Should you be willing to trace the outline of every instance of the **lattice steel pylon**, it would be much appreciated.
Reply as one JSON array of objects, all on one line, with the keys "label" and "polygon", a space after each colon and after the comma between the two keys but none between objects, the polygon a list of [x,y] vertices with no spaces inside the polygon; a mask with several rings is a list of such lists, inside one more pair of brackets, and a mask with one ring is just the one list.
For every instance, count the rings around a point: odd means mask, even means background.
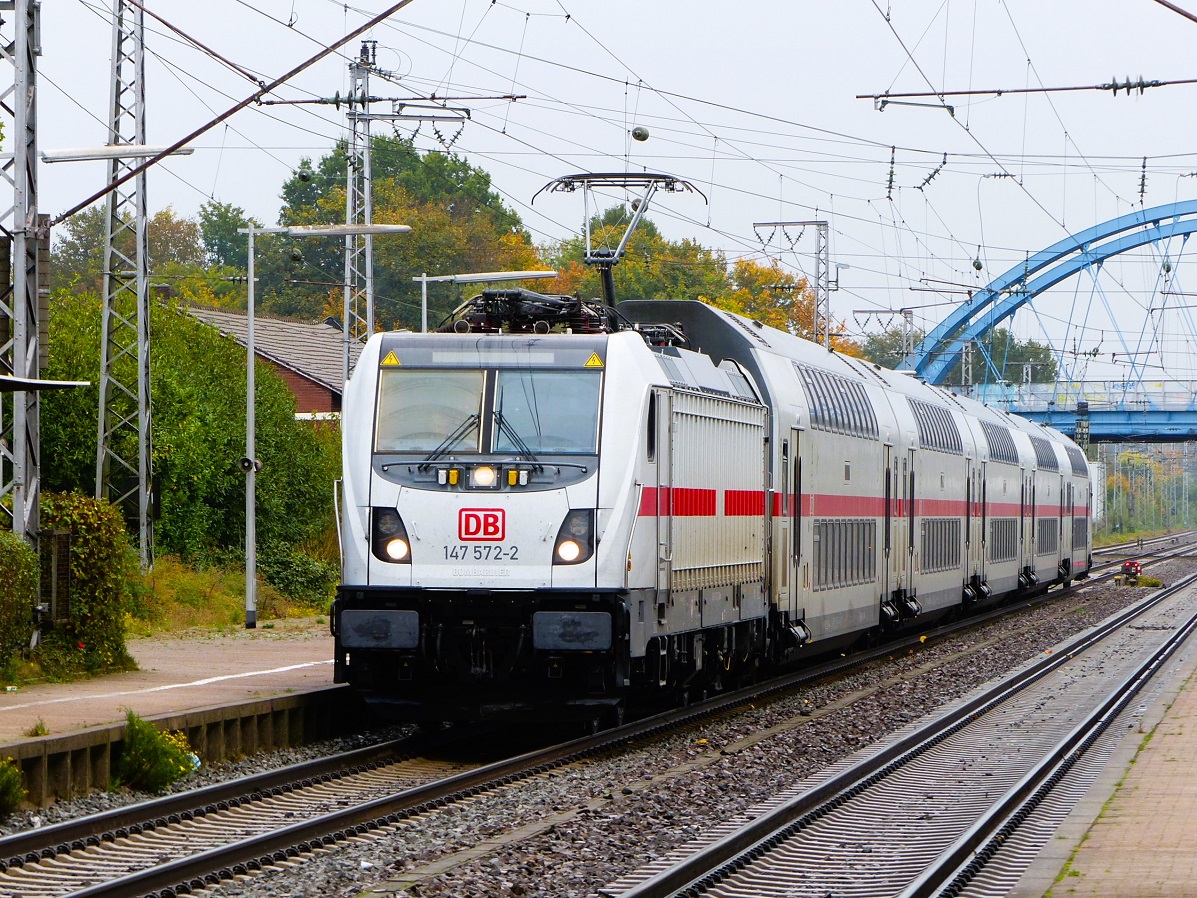
[{"label": "lattice steel pylon", "polygon": [[[350,129],[347,166],[346,225],[372,225],[371,117],[368,112],[369,94],[369,74],[375,63],[376,41],[363,41],[358,58],[349,64],[350,78],[348,101],[348,118]],[[352,235],[345,236],[344,326],[343,331],[343,382],[347,383],[350,372],[350,347],[353,342],[365,342],[374,331],[373,241],[371,235]]]},{"label": "lattice steel pylon", "polygon": [[[40,371],[37,187],[36,57],[40,52],[40,4],[34,0],[0,0],[0,54],[14,69],[13,83],[0,93],[0,117],[13,154],[0,165],[0,177],[13,188],[13,204],[0,211],[0,228],[4,240],[11,241],[12,279],[10,286],[6,272],[0,282],[0,370],[17,377],[37,379]],[[0,508],[10,519],[13,532],[36,547],[39,527],[40,475],[39,404],[37,392],[13,392],[11,405],[0,405]]]},{"label": "lattice steel pylon", "polygon": [[[152,449],[150,383],[149,253],[147,227],[146,176],[144,171],[108,194],[105,262],[96,482],[96,498],[107,498],[123,510],[127,520],[136,521],[136,539],[143,569],[153,566],[152,501]],[[144,16],[141,8],[120,0],[113,0],[113,42],[109,145],[144,145],[146,141],[144,63]],[[110,184],[139,164],[138,158],[115,158],[110,162]]]},{"label": "lattice steel pylon", "polygon": [[822,343],[830,350],[832,342],[832,324],[830,304],[830,293],[834,289],[838,289],[838,280],[833,284],[830,275],[829,242],[829,222],[825,220],[795,221],[753,222],[754,229],[769,227],[777,228],[798,227],[814,227],[816,236],[815,267],[813,288],[815,295],[815,304],[812,337],[812,342]]}]

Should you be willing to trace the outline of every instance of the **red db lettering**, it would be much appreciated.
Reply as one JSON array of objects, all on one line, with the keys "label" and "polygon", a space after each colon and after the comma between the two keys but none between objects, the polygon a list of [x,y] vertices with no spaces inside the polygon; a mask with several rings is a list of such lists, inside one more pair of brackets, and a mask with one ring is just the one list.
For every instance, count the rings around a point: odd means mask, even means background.
[{"label": "red db lettering", "polygon": [[459,540],[464,541],[480,541],[497,542],[505,540],[505,509],[460,509],[459,514]]}]

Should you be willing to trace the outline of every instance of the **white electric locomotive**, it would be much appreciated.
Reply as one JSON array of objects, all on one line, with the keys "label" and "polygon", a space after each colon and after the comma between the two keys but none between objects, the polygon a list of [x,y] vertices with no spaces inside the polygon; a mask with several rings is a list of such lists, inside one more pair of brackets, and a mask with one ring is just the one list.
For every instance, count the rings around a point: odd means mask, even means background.
[{"label": "white electric locomotive", "polygon": [[1091,487],[1084,454],[1055,431],[698,302],[631,301],[612,306],[515,290],[487,292],[466,306],[446,333],[380,333],[369,340],[344,395],[343,579],[333,611],[336,681],[351,683],[367,700],[409,720],[448,720],[519,714],[617,715],[628,696],[655,692],[674,698],[734,685],[760,668],[897,628],[922,625],[953,610],[1069,582],[1089,572]]}]

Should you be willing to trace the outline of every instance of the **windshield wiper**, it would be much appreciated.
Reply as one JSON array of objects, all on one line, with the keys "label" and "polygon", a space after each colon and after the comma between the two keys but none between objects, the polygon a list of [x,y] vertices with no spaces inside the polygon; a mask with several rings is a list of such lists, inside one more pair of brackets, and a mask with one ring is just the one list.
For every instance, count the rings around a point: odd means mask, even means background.
[{"label": "windshield wiper", "polygon": [[505,434],[523,457],[534,464],[534,470],[543,471],[543,466],[539,464],[539,460],[524,440],[511,424],[506,420],[499,408],[494,411],[494,420],[501,433]]},{"label": "windshield wiper", "polygon": [[472,430],[476,427],[479,420],[479,414],[473,413],[466,417],[420,464],[416,470],[425,471],[431,464],[443,456],[454,447]]}]

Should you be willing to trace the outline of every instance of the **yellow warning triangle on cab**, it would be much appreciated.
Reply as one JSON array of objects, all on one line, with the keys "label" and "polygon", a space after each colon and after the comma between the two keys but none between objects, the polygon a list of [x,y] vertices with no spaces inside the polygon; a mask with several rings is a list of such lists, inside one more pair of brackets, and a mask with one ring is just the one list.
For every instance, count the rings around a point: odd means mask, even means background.
[{"label": "yellow warning triangle on cab", "polygon": [[382,367],[392,367],[399,366],[401,364],[393,351],[389,351],[380,364]]},{"label": "yellow warning triangle on cab", "polygon": [[598,356],[597,352],[593,352],[589,358],[585,363],[584,367],[593,368],[600,368],[604,367],[602,359]]}]

